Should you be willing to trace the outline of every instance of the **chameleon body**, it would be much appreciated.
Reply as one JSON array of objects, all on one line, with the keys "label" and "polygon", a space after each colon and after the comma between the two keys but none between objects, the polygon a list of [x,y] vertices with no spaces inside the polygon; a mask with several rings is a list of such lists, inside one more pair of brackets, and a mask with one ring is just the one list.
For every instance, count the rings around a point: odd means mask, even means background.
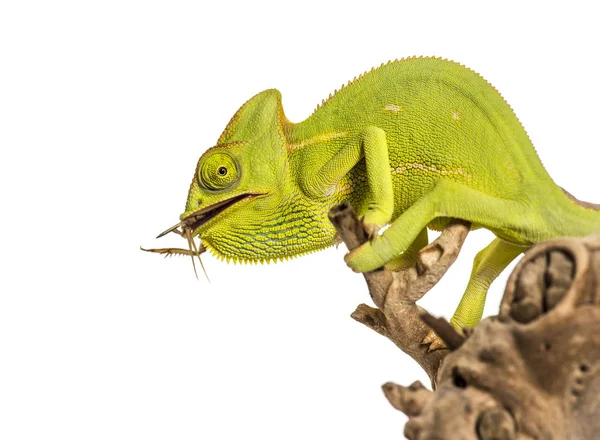
[{"label": "chameleon body", "polygon": [[[336,243],[336,234],[326,215],[332,206],[349,200],[372,234],[372,240],[346,255],[348,266],[361,273],[386,265],[396,270],[413,264],[419,250],[428,243],[427,228],[439,230],[455,217],[472,223],[472,228],[487,228],[497,237],[476,256],[467,289],[451,322],[456,326],[473,326],[481,317],[488,286],[513,259],[533,244],[558,236],[583,236],[600,230],[600,212],[579,205],[555,184],[544,168],[519,120],[498,92],[478,74],[454,62],[433,58],[411,58],[388,63],[361,76],[337,91],[303,122],[291,123],[284,115],[279,91],[269,89],[251,98],[237,111],[214,146],[200,157],[179,226],[198,236],[208,249],[223,259],[248,262],[286,259],[322,249]],[[382,234],[375,233],[380,227],[390,225]]]}]

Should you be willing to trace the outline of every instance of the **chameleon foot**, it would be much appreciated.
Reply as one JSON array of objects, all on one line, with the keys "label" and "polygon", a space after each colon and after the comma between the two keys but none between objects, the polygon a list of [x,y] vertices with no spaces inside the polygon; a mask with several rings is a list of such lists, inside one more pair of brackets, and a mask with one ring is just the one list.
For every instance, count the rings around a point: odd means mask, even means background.
[{"label": "chameleon foot", "polygon": [[430,330],[425,337],[421,343],[423,345],[429,345],[428,351],[431,352],[439,349],[443,349],[447,348],[447,347],[443,340],[436,334],[434,330]]},{"label": "chameleon foot", "polygon": [[371,239],[376,236],[378,235],[379,231],[382,227],[381,224],[376,222],[370,221],[370,216],[366,215],[362,217],[362,221],[363,227],[366,232],[369,239]]},{"label": "chameleon foot", "polygon": [[[429,345],[429,352],[430,352],[440,349],[448,348],[453,350],[459,347],[465,339],[469,337],[473,329],[470,327],[464,327],[456,323],[451,320],[449,323],[441,318],[437,318],[437,321],[441,321],[445,322],[445,326],[442,326],[439,330],[444,332],[444,337],[449,339],[443,340],[432,328],[426,335],[421,344],[425,345]],[[430,324],[427,320],[426,323]]]}]

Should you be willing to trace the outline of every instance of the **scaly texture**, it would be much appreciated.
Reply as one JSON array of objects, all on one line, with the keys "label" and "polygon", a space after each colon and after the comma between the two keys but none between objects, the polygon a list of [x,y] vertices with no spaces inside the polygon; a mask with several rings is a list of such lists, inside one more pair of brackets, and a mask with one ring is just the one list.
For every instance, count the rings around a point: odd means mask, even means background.
[{"label": "scaly texture", "polygon": [[[442,229],[452,217],[470,222],[473,228],[486,227],[498,237],[476,257],[469,285],[452,323],[456,326],[472,326],[481,318],[486,290],[495,277],[520,253],[537,242],[559,236],[584,236],[600,229],[600,212],[584,207],[569,198],[550,178],[540,161],[522,125],[499,93],[478,74],[454,62],[433,58],[412,58],[388,63],[361,76],[334,93],[306,120],[295,125],[285,118],[278,90],[266,90],[246,102],[234,115],[215,146],[202,155],[193,178],[181,226],[192,230],[213,253],[227,260],[248,262],[286,259],[328,247],[337,241],[334,229],[326,217],[330,207],[348,200],[360,215],[373,239],[347,255],[347,262],[355,271],[366,272],[385,265],[396,268],[410,267],[420,248],[427,244],[426,228]],[[383,234],[377,235],[378,228],[391,224]]]}]

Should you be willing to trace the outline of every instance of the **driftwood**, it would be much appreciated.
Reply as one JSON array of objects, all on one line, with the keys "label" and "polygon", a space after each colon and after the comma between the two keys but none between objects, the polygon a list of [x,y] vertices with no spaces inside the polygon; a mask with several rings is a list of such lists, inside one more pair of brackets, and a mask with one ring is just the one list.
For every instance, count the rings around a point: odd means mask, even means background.
[{"label": "driftwood", "polygon": [[[416,266],[402,272],[393,272],[383,269],[364,274],[376,308],[361,304],[353,314],[353,318],[390,339],[424,368],[431,380],[434,391],[429,391],[418,381],[407,387],[388,383],[382,389],[390,403],[409,417],[403,433],[410,439],[476,439],[489,440],[530,439],[600,439],[600,235],[580,239],[572,238],[550,241],[534,247],[526,253],[509,278],[498,316],[483,319],[466,337],[457,333],[445,320],[432,317],[414,303],[441,278],[454,261],[469,230],[468,223],[458,221],[449,225],[439,238],[421,251]],[[335,207],[330,216],[343,241],[352,249],[367,240],[361,225],[349,206]],[[421,341],[432,327],[450,349],[430,351]]]},{"label": "driftwood", "polygon": [[[415,266],[399,272],[382,269],[364,274],[371,297],[377,308],[363,304],[359,305],[351,315],[354,319],[388,338],[409,355],[425,370],[434,384],[441,361],[447,353],[447,349],[430,351],[428,346],[422,343],[431,328],[420,317],[426,312],[415,303],[437,283],[456,259],[470,228],[470,223],[457,221],[448,226],[439,237],[420,252]],[[331,209],[329,217],[342,240],[351,251],[367,240],[367,235],[351,207],[346,203]],[[436,329],[447,344],[463,338],[449,325],[444,328]]]}]

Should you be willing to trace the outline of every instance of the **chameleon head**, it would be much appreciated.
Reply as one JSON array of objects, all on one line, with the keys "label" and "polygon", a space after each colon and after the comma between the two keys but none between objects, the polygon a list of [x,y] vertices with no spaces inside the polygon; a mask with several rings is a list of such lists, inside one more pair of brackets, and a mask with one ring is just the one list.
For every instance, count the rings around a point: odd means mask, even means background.
[{"label": "chameleon head", "polygon": [[199,236],[203,244],[214,254],[222,258],[237,261],[265,261],[281,259],[302,253],[295,249],[294,242],[301,242],[289,221],[298,223],[299,216],[304,215],[298,202],[302,196],[291,177],[284,132],[287,121],[282,110],[280,93],[275,90],[267,90],[255,96],[245,103],[232,118],[215,146],[204,153],[199,160],[189,191],[185,211],[180,217],[182,222],[164,233],[181,226],[186,235]]}]

